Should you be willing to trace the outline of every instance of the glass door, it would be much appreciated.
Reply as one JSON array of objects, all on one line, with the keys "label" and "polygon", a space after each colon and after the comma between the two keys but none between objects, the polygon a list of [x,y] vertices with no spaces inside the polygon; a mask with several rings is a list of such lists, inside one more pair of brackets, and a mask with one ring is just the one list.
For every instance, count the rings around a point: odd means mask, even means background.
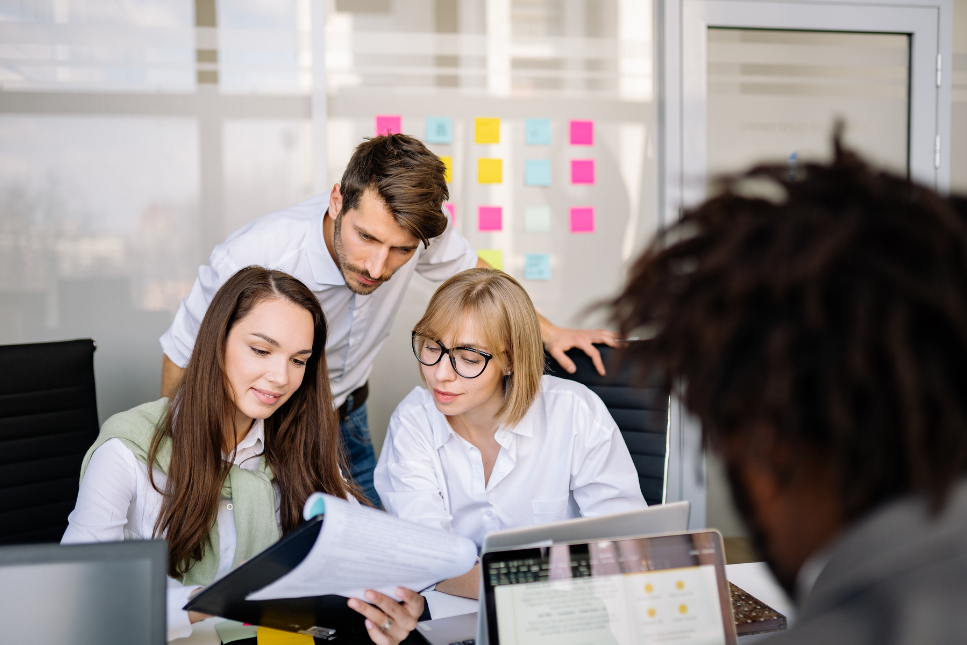
[{"label": "glass door", "polygon": [[846,125],[845,142],[875,163],[905,175],[909,169],[909,115],[910,35],[902,34],[856,33],[710,27],[707,32],[707,180],[723,173],[736,172],[764,161],[788,160],[793,166],[797,161],[827,159],[831,153],[830,135],[838,119]]}]

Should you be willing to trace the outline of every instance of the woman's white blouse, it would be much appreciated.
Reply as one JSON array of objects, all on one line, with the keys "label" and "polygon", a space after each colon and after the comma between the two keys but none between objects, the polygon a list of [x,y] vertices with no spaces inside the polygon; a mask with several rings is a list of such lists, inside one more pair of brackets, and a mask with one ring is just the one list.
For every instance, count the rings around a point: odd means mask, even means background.
[{"label": "woman's white blouse", "polygon": [[387,511],[404,519],[441,528],[470,538],[480,545],[488,532],[573,518],[605,515],[647,507],[640,490],[637,473],[621,434],[600,398],[581,384],[550,376],[543,376],[540,393],[521,422],[511,429],[499,428],[494,436],[501,446],[489,482],[485,485],[481,452],[454,432],[444,415],[438,411],[428,390],[417,387],[395,409],[375,472],[375,486]]},{"label": "woman's white blouse", "polygon": [[[114,438],[107,441],[93,453],[80,487],[76,507],[69,516],[69,525],[60,543],[65,544],[151,539],[163,498],[151,485],[146,467],[120,439]],[[177,581],[169,578],[167,596],[167,618],[168,640],[190,636],[192,630],[187,611],[182,609],[197,586],[184,586]],[[216,579],[230,572],[235,551],[236,535],[231,499],[224,498],[220,501],[217,517],[219,536],[219,562]],[[239,467],[253,471],[258,468],[264,447],[264,421],[256,420],[246,437],[238,444],[234,461]],[[154,469],[154,482],[164,491],[167,476]],[[276,510],[279,504],[278,492],[276,488]]]}]

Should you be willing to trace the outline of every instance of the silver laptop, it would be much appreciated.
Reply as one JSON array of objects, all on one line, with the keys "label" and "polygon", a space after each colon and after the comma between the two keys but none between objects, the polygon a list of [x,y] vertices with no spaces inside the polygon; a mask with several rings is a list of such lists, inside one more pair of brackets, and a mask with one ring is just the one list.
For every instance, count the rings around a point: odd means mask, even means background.
[{"label": "silver laptop", "polygon": [[166,641],[166,568],[167,551],[163,540],[152,540],[76,545],[45,544],[1,547],[0,552],[0,622],[3,632],[0,641],[13,644],[102,645],[164,645]]},{"label": "silver laptop", "polygon": [[553,645],[674,643],[684,645],[736,645],[736,633],[726,576],[721,534],[711,530],[621,539],[571,542],[490,552],[483,556],[484,605],[490,645]]},{"label": "silver laptop", "polygon": [[690,506],[688,500],[673,503],[652,506],[638,510],[604,516],[573,519],[552,523],[524,527],[491,533],[485,536],[481,552],[486,553],[546,541],[561,542],[577,540],[591,540],[640,535],[683,531],[687,529]]},{"label": "silver laptop", "polygon": [[[690,505],[687,500],[623,513],[589,518],[578,518],[552,523],[525,527],[491,533],[486,536],[482,545],[481,554],[509,549],[538,543],[609,539],[658,533],[681,532],[687,529]],[[471,644],[475,639],[478,645],[487,645],[486,621],[478,619],[477,613],[467,615],[430,620],[419,624],[421,635],[432,645]],[[483,599],[483,580],[478,597]]]}]

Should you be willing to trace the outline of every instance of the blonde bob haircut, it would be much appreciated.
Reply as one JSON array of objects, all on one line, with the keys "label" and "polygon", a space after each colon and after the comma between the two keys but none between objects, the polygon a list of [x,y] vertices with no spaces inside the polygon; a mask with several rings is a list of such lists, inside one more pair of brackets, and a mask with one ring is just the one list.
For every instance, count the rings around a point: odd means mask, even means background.
[{"label": "blonde bob haircut", "polygon": [[[508,274],[494,269],[474,268],[462,272],[450,278],[439,287],[431,298],[426,311],[413,330],[418,335],[441,342],[449,348],[453,342],[460,342],[456,335],[465,319],[471,319],[485,347],[476,348],[495,356],[490,362],[504,373],[505,397],[497,416],[498,422],[506,427],[513,427],[523,418],[537,396],[544,370],[544,355],[538,315],[531,300],[521,285]],[[420,377],[426,383],[421,368]]]}]

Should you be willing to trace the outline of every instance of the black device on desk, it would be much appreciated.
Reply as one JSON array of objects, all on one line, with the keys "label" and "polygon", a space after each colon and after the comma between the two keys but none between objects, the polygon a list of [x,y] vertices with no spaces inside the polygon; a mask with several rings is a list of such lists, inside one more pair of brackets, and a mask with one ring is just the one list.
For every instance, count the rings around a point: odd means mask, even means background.
[{"label": "black device on desk", "polygon": [[310,635],[324,641],[352,642],[361,634],[365,642],[369,641],[364,625],[364,617],[347,606],[347,598],[337,595],[252,601],[246,600],[246,596],[259,590],[282,577],[303,561],[316,541],[324,520],[322,515],[313,518],[270,547],[198,593],[190,600],[185,609],[256,625]]},{"label": "black device on desk", "polygon": [[52,544],[0,547],[0,641],[13,644],[90,645],[164,645],[166,641],[166,545],[160,540],[75,545]]}]

